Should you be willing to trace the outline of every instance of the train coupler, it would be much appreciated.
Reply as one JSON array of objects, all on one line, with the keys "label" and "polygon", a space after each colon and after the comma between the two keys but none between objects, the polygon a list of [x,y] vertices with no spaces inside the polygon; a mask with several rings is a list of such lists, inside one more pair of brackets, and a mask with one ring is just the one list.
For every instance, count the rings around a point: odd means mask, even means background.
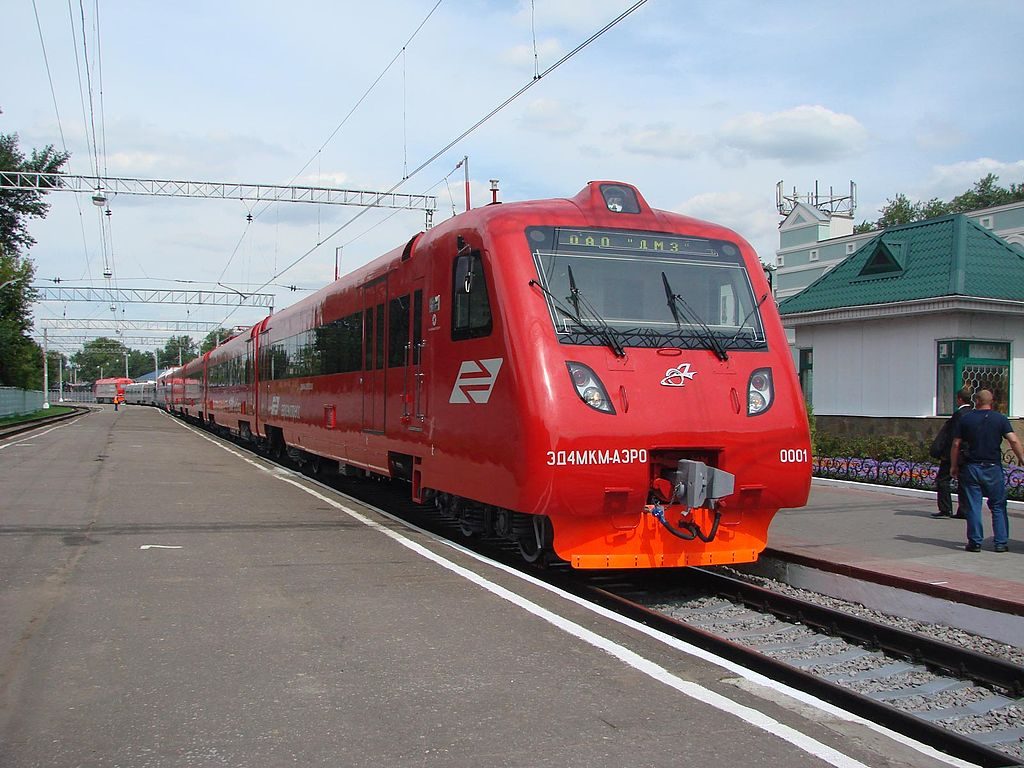
[{"label": "train coupler", "polygon": [[[674,478],[657,478],[652,482],[651,492],[655,503],[645,506],[645,512],[652,514],[670,534],[686,541],[698,539],[706,543],[712,542],[717,534],[722,514],[718,507],[719,500],[733,493],[735,481],[734,475],[701,462],[680,458]],[[692,516],[692,510],[698,507],[706,507],[714,511],[714,516],[710,532],[704,533],[696,522],[685,519]],[[681,515],[677,524],[668,522],[667,512],[671,509]]]},{"label": "train coupler", "polygon": [[652,514],[669,533],[678,538],[688,541],[699,539],[705,543],[709,543],[714,540],[717,534],[722,514],[720,510],[715,509],[713,521],[710,531],[705,534],[696,522],[687,519],[692,513],[691,508],[684,508],[679,514],[683,515],[675,525],[668,521],[666,508],[660,504],[645,505],[645,512]]}]

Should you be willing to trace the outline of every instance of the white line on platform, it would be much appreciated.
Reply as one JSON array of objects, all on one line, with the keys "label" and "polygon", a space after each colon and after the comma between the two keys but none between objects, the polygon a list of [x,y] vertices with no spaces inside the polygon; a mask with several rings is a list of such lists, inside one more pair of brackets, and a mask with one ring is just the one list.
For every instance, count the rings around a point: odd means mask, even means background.
[{"label": "white line on platform", "polygon": [[20,446],[47,434],[57,429],[67,426],[67,424],[60,424],[41,432],[34,433],[30,436],[22,440],[0,444],[0,450],[13,446]]},{"label": "white line on platform", "polygon": [[[302,484],[291,471],[276,465],[269,466],[249,458],[235,449],[174,418],[176,423],[254,467],[301,490],[439,565],[601,650],[654,679],[696,700],[737,717],[769,734],[788,742],[810,755],[838,768],[868,768],[865,764],[757,710],[738,703],[699,684],[684,680],[633,651],[537,604],[440,555],[304,484],[318,482],[300,475]],[[364,505],[380,514],[408,526],[439,544],[456,550],[478,561],[557,595],[607,619],[629,627],[680,651],[714,664],[754,683],[774,690],[843,720],[860,724],[946,764],[966,768],[973,764],[940,752],[929,746],[851,713],[635,621],[618,615],[509,567],[495,562],[451,542],[446,541],[370,505]]]},{"label": "white line on platform", "polygon": [[160,549],[180,549],[184,548],[180,545],[150,545],[141,545],[139,550]]}]

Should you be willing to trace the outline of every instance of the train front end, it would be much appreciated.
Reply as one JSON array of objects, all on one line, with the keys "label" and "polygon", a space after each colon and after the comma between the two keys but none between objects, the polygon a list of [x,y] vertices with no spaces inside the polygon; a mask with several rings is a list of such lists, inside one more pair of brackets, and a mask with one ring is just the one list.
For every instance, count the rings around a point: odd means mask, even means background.
[{"label": "train front end", "polygon": [[[524,227],[534,269],[518,316],[533,317],[534,388],[525,409],[532,415],[525,429],[528,497],[533,511],[550,519],[551,547],[575,568],[649,568],[750,562],[765,548],[770,521],[779,509],[803,506],[809,493],[811,457],[805,406],[783,330],[759,260],[746,242],[726,228],[648,208],[634,187],[612,182],[592,182],[574,201],[583,215]],[[547,324],[543,342],[536,329]]]}]

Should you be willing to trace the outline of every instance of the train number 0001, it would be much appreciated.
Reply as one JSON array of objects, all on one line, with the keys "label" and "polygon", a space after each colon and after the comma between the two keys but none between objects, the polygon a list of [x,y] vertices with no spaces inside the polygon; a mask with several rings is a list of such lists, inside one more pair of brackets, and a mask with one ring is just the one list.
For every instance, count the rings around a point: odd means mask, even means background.
[{"label": "train number 0001", "polygon": [[780,463],[804,463],[808,461],[808,451],[805,449],[780,449]]}]

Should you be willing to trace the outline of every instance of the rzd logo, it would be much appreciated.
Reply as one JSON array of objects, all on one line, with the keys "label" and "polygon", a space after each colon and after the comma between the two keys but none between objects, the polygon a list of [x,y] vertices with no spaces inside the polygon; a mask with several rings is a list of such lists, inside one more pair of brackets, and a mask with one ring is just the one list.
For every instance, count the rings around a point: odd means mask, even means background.
[{"label": "rzd logo", "polygon": [[487,403],[492,391],[500,368],[503,362],[503,358],[463,361],[449,399],[449,403]]}]

